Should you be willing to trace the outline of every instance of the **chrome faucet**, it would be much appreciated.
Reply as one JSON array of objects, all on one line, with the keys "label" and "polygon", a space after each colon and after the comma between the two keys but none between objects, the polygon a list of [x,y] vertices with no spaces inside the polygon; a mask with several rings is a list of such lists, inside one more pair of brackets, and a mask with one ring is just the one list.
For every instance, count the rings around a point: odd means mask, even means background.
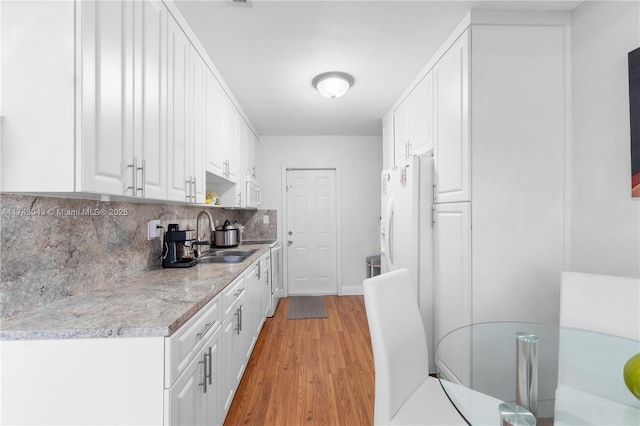
[{"label": "chrome faucet", "polygon": [[196,222],[196,237],[198,241],[203,241],[204,239],[200,234],[199,225],[200,227],[200,220],[203,215],[204,215],[208,218],[209,228],[209,235],[208,242],[209,240],[209,245],[211,245],[211,235],[213,234],[214,230],[214,222],[212,217],[209,211],[203,210],[198,214]]}]

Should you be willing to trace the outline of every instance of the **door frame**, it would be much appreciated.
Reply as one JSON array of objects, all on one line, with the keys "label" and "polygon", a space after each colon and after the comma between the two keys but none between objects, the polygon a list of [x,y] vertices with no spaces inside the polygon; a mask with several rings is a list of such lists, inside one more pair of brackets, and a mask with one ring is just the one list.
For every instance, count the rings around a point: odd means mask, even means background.
[{"label": "door frame", "polygon": [[287,237],[285,229],[287,222],[287,193],[286,176],[288,170],[335,170],[336,219],[336,271],[337,293],[340,297],[343,293],[342,289],[341,260],[342,258],[341,251],[342,244],[341,239],[341,218],[339,214],[342,210],[341,208],[340,183],[340,170],[338,165],[308,165],[290,164],[281,166],[281,200],[282,224],[280,234],[280,238],[283,248],[283,285],[284,297],[288,297],[288,250]]}]

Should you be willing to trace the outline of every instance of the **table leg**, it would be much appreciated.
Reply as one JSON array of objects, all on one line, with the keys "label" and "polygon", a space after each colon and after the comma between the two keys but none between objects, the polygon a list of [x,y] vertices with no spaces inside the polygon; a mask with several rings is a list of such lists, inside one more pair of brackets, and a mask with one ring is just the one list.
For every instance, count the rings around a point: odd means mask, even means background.
[{"label": "table leg", "polygon": [[535,416],[537,411],[538,387],[538,337],[530,333],[518,332],[516,335],[516,398],[515,403],[520,406],[525,408]]}]

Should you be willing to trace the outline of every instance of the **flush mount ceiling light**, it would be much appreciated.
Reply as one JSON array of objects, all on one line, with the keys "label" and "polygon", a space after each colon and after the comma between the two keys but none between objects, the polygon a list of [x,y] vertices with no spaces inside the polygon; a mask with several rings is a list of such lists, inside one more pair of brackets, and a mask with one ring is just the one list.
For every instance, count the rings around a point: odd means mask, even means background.
[{"label": "flush mount ceiling light", "polygon": [[342,72],[333,71],[320,74],[313,79],[312,82],[313,87],[317,89],[322,95],[330,99],[335,99],[340,97],[345,94],[350,87],[354,84],[354,78],[349,74]]}]

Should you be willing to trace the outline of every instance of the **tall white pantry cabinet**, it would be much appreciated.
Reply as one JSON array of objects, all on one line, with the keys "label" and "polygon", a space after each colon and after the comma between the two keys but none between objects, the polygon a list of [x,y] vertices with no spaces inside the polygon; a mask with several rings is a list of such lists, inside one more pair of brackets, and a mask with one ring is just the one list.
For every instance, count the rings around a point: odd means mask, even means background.
[{"label": "tall white pantry cabinet", "polygon": [[554,322],[558,320],[559,280],[564,260],[564,166],[567,110],[568,16],[561,14],[497,14],[472,14],[459,28],[433,67],[434,91],[434,150],[435,164],[433,213],[435,266],[434,270],[435,342],[454,329],[467,324],[495,320]]}]

